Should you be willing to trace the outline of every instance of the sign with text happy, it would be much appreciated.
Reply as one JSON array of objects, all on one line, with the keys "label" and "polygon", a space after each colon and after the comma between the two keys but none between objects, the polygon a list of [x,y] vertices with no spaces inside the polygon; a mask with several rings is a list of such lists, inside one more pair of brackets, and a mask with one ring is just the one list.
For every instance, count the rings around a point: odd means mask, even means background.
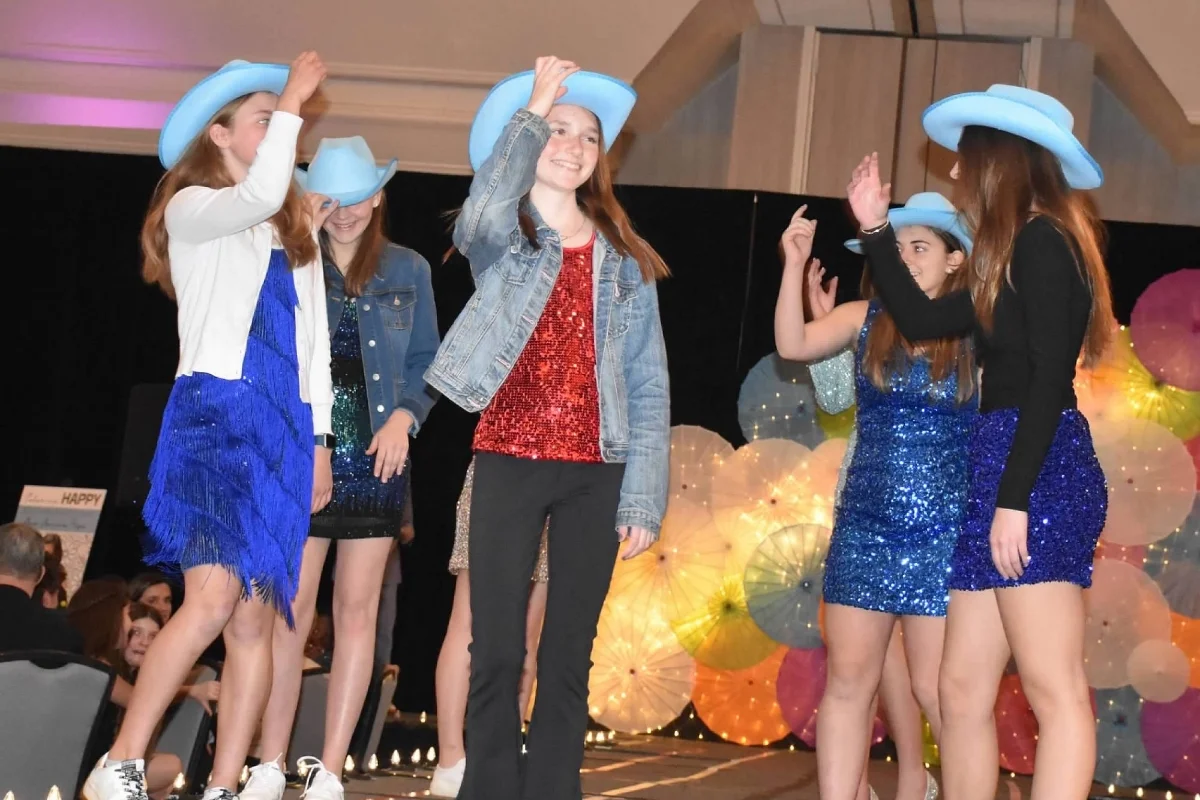
[{"label": "sign with text happy", "polygon": [[106,496],[107,490],[70,487],[24,486],[14,521],[28,524],[39,530],[43,535],[56,534],[61,538],[63,547],[63,566],[66,572],[65,588],[69,597],[80,585]]}]

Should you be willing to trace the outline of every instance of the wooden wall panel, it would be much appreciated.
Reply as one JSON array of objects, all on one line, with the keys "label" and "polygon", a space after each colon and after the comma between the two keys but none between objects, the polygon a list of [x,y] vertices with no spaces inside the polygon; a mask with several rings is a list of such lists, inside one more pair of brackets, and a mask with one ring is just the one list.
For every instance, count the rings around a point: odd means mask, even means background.
[{"label": "wooden wall panel", "polygon": [[900,81],[900,107],[892,176],[894,198],[902,202],[915,193],[925,191],[928,153],[931,145],[921,124],[921,115],[932,101],[937,48],[937,41],[928,39],[911,39],[906,41]]},{"label": "wooden wall panel", "polygon": [[1050,94],[1062,102],[1071,112],[1074,118],[1074,133],[1086,147],[1091,123],[1095,59],[1094,50],[1085,43],[1067,39],[1046,39],[1034,37],[1026,46],[1025,71],[1029,88]]},{"label": "wooden wall panel", "polygon": [[676,112],[660,130],[650,134],[638,134],[632,141],[617,174],[617,182],[623,184],[676,186],[683,187],[720,188],[725,186],[729,164],[730,144],[739,71],[735,65],[719,76]]},{"label": "wooden wall panel", "polygon": [[904,54],[904,40],[897,37],[871,37],[822,33],[819,43],[807,157],[808,163],[802,193],[837,197],[843,194],[852,169],[866,153],[878,150],[884,174],[891,174],[901,85],[893,76],[900,75]]}]

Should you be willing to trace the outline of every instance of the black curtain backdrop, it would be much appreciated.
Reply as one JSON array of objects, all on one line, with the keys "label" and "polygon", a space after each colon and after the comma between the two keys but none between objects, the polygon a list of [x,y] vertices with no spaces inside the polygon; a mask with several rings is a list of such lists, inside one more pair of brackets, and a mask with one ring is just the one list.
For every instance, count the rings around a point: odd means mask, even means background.
[{"label": "black curtain backdrop", "polygon": [[[7,312],[0,320],[6,402],[2,425],[8,456],[0,462],[0,519],[11,519],[24,484],[70,485],[107,488],[111,491],[87,573],[131,575],[139,569],[137,507],[118,508],[116,494],[131,394],[138,385],[171,383],[177,358],[174,305],[140,280],[138,235],[144,210],[162,170],[154,158],[0,147],[0,172],[8,181],[10,201],[5,227],[13,259],[7,271]],[[736,419],[736,400],[742,379],[758,360],[773,350],[773,310],[781,273],[776,243],[791,214],[804,201],[820,224],[814,253],[840,282],[840,301],[856,297],[862,261],[841,246],[855,231],[842,200],[739,191],[621,187],[618,194],[640,232],[660,251],[674,272],[659,288],[671,374],[672,424],[702,425],[740,446],[744,441]],[[405,550],[395,658],[403,670],[396,705],[410,711],[434,710],[434,666],[449,613],[454,581],[445,570],[452,542],[455,504],[468,462],[475,417],[442,400],[412,446],[416,541]],[[387,186],[391,238],[422,253],[432,263],[440,327],[444,333],[471,294],[472,285],[463,259],[440,263],[450,245],[446,213],[460,206],[470,181],[463,177],[400,173]],[[1108,257],[1119,319],[1125,321],[1143,289],[1162,274],[1199,265],[1200,229],[1156,225],[1111,223]],[[153,440],[159,420],[135,407],[129,436]],[[125,471],[146,469],[136,458],[125,462]]]}]

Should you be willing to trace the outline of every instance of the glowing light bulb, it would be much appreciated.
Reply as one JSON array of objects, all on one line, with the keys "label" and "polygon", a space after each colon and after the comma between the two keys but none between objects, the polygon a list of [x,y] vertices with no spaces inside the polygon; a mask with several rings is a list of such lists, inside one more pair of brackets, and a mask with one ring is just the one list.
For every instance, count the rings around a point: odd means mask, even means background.
[{"label": "glowing light bulb", "polygon": [[62,800],[60,791],[57,785],[52,785],[49,792],[47,796],[47,800]]},{"label": "glowing light bulb", "polygon": [[1116,790],[1115,785],[1111,784],[1108,787],[1108,794],[1114,794]]},{"label": "glowing light bulb", "polygon": [[390,760],[391,765],[394,767],[398,767],[402,764],[402,760],[398,750],[394,750]]},{"label": "glowing light bulb", "polygon": [[368,769],[375,772],[379,767],[379,762],[376,754],[372,754],[368,761]]},{"label": "glowing light bulb", "polygon": [[421,753],[418,747],[412,754],[411,759],[412,764],[416,765],[420,763],[421,757]]},{"label": "glowing light bulb", "polygon": [[14,794],[10,789],[4,796],[3,800],[15,800]]},{"label": "glowing light bulb", "polygon": [[355,763],[351,755],[347,755],[346,759],[344,763],[344,770],[349,772],[355,770]]},{"label": "glowing light bulb", "polygon": [[186,784],[186,779],[184,773],[179,773],[173,784],[173,788],[177,790],[181,790],[185,788]]},{"label": "glowing light bulb", "polygon": [[1139,799],[1140,798],[1144,797],[1144,790],[1142,787],[1138,787],[1136,791],[1136,795]]},{"label": "glowing light bulb", "polygon": [[249,772],[248,767],[244,766],[243,767],[240,777],[240,782],[244,784],[248,780],[249,776]]},{"label": "glowing light bulb", "polygon": [[435,763],[437,758],[436,750],[432,746],[427,750],[426,759],[427,763]]},{"label": "glowing light bulb", "polygon": [[594,737],[592,732],[588,732],[585,741],[590,744],[594,741]]},{"label": "glowing light bulb", "polygon": [[423,711],[420,715],[419,719],[422,724],[425,724],[427,721],[427,713]]}]

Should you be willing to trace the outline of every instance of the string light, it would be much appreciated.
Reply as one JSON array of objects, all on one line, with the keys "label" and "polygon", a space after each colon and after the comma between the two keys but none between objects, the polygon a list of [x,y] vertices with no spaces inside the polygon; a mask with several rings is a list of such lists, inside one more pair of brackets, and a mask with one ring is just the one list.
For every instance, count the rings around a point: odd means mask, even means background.
[{"label": "string light", "polygon": [[1138,787],[1136,791],[1136,795],[1139,799],[1140,798],[1144,797],[1144,791],[1142,787]]},{"label": "string light", "polygon": [[62,800],[61,794],[59,789],[56,785],[52,785],[49,792],[47,796],[47,800]]},{"label": "string light", "polygon": [[391,765],[398,768],[401,764],[402,760],[398,750],[394,750],[390,760]]},{"label": "string light", "polygon": [[1111,784],[1108,787],[1108,794],[1113,795],[1111,794],[1115,794],[1116,790],[1116,789],[1115,785]]},{"label": "string light", "polygon": [[427,763],[435,763],[437,759],[437,756],[435,748],[431,747],[427,750],[426,759]]},{"label": "string light", "polygon": [[421,758],[421,753],[418,747],[413,753],[411,757],[411,761],[413,765],[419,765]]},{"label": "string light", "polygon": [[179,773],[173,784],[173,788],[178,791],[179,790],[183,790],[186,786],[186,779],[184,773]]},{"label": "string light", "polygon": [[10,789],[4,796],[3,800],[15,800],[14,794]]},{"label": "string light", "polygon": [[346,759],[344,763],[344,770],[348,772],[354,771],[355,767],[355,763],[351,755],[347,755]]},{"label": "string light", "polygon": [[427,713],[423,711],[422,711],[419,718],[420,722],[420,723],[425,724],[427,721]]}]

